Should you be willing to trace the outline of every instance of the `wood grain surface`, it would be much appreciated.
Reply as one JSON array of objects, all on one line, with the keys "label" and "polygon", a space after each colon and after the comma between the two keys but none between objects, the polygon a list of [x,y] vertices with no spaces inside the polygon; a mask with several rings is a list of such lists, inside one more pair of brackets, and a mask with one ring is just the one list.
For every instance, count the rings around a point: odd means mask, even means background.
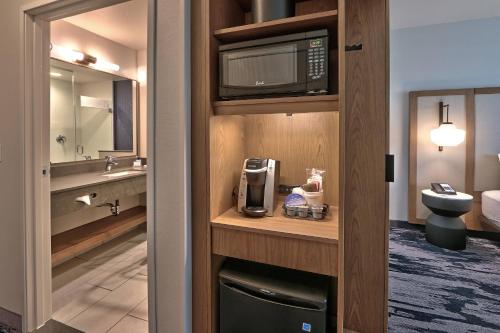
[{"label": "wood grain surface", "polygon": [[116,216],[110,216],[99,220],[70,230],[59,234],[52,237],[52,267],[56,266],[78,255],[90,250],[111,240],[141,225],[146,223],[146,208],[141,206],[127,210]]},{"label": "wood grain surface", "polygon": [[418,100],[419,94],[416,92],[409,92],[409,135],[408,150],[409,152],[408,159],[408,222],[411,223],[418,224],[416,212],[417,202],[416,183],[417,185],[417,159],[418,125]]},{"label": "wood grain surface", "polygon": [[[214,237],[211,230],[210,217],[219,215],[231,207],[231,183],[237,184],[246,152],[246,133],[246,119],[231,114],[246,113],[250,111],[257,113],[280,112],[308,112],[335,111],[339,109],[337,96],[316,97],[311,100],[304,98],[276,101],[271,100],[254,102],[252,107],[241,107],[242,103],[216,103],[218,86],[218,48],[221,42],[213,35],[216,30],[240,26],[249,23],[250,0],[191,0],[191,27],[192,117],[191,132],[192,184],[193,286],[193,332],[202,333],[218,333],[218,298],[217,275],[220,267],[224,260],[224,255],[212,254],[212,242]],[[292,244],[287,241],[280,243],[285,248],[316,250],[302,244],[321,244],[320,253],[328,252],[328,258],[321,260],[320,268],[332,273],[337,269],[336,248],[331,244],[292,239]],[[296,15],[307,15],[337,9],[337,0],[296,1]],[[335,128],[331,128],[328,137],[329,142],[316,145],[316,149],[328,149],[327,153],[332,155],[332,160],[338,149],[329,148],[338,133]],[[295,265],[291,257],[287,259],[284,252],[280,260],[285,261],[285,267]],[[264,243],[272,247],[275,235],[261,235],[270,238]],[[337,74],[338,66],[334,64],[330,66],[332,75]],[[338,56],[332,52],[330,62],[337,62]],[[314,133],[313,137],[324,137],[326,129],[319,134]],[[336,88],[338,83],[334,79],[331,86]],[[237,233],[242,231],[226,229],[224,230]],[[326,261],[331,262],[330,268],[326,268]],[[252,246],[261,246],[260,240]],[[308,265],[314,265],[316,261],[312,260]],[[300,179],[306,177],[302,172]],[[329,162],[334,169],[334,162]],[[336,172],[332,171],[327,178]]]},{"label": "wood grain surface", "polygon": [[245,157],[244,122],[244,118],[240,116],[227,116],[223,117],[212,117],[210,120],[210,145],[211,149],[210,170],[210,197],[211,219],[215,218],[233,206],[232,196],[233,188],[239,184],[243,164]]},{"label": "wood grain surface", "polygon": [[388,186],[385,180],[385,156],[388,146],[388,88],[389,79],[388,4],[388,0],[345,0],[345,16],[346,22],[345,41],[346,45],[363,44],[362,50],[345,53],[345,96],[343,169],[344,193],[342,209],[344,258],[343,268],[344,328],[365,333],[378,333],[387,331],[388,310],[387,298],[388,260]]},{"label": "wood grain surface", "polygon": [[292,116],[280,115],[255,115],[245,117],[245,157],[267,157],[281,161],[281,184],[303,184],[306,180],[306,168],[316,168],[326,170],[324,182],[325,201],[338,207],[339,186],[339,113],[324,113],[296,114]]},{"label": "wood grain surface", "polygon": [[309,240],[317,242],[336,244],[338,243],[338,208],[332,206],[328,215],[322,220],[318,221],[314,221],[295,219],[290,218],[283,215],[281,205],[278,205],[274,213],[274,217],[250,218],[238,213],[236,207],[232,207],[223,214],[219,216],[212,221],[212,227],[227,229],[246,231],[262,234],[280,236],[284,238]]},{"label": "wood grain surface", "polygon": [[270,98],[252,99],[220,101],[214,102],[214,111],[216,115],[239,115],[262,114],[269,114],[284,113],[288,114],[316,112],[330,112],[339,110],[338,95],[320,95],[316,96],[281,97]]},{"label": "wood grain surface", "polygon": [[247,24],[245,25],[216,30],[214,34],[217,39],[226,42],[230,42],[254,39],[283,34],[289,34],[297,32],[312,31],[312,30],[328,28],[331,33],[336,31],[337,10],[329,10],[286,18],[258,23]]},{"label": "wood grain surface", "polygon": [[230,257],[264,263],[294,269],[333,276],[338,275],[337,264],[337,244],[319,242],[301,239],[294,239],[284,238],[280,236],[224,228],[220,228],[217,224],[212,224],[212,248],[214,253]]},{"label": "wood grain surface", "polygon": [[192,291],[193,295],[192,302],[192,326],[193,332],[211,332],[212,318],[211,267],[211,256],[210,231],[208,223],[209,217],[209,184],[207,180],[209,176],[209,115],[211,103],[209,79],[210,53],[209,0],[191,0],[191,42],[192,48],[191,59],[191,170],[192,232],[192,280]]},{"label": "wood grain surface", "polygon": [[[475,98],[474,89],[468,89],[465,98],[466,136],[465,143],[466,147],[465,176],[465,192],[471,194],[475,197],[474,189],[475,175],[475,133],[476,129],[475,116]],[[473,210],[464,216],[467,229],[476,230],[482,230],[481,221],[480,219],[476,219]]]}]

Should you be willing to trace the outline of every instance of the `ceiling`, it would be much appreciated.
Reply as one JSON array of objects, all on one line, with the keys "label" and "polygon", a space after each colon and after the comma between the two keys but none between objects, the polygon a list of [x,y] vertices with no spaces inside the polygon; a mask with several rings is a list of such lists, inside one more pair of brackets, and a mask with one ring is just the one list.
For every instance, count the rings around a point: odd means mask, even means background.
[{"label": "ceiling", "polygon": [[63,19],[72,24],[101,36],[136,50],[142,50],[147,48],[147,6],[148,0],[132,0],[124,3],[81,14]]},{"label": "ceiling", "polygon": [[495,17],[500,17],[500,0],[390,0],[390,21],[391,29],[397,29],[422,26],[471,20]]}]

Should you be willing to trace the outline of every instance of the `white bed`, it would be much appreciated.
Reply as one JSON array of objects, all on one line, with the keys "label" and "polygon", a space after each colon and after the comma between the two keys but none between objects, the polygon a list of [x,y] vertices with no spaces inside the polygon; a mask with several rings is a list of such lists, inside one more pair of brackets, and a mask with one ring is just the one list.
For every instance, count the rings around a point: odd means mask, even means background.
[{"label": "white bed", "polygon": [[482,213],[489,223],[493,225],[495,228],[500,229],[500,190],[496,190],[494,191],[484,191],[482,194]]}]

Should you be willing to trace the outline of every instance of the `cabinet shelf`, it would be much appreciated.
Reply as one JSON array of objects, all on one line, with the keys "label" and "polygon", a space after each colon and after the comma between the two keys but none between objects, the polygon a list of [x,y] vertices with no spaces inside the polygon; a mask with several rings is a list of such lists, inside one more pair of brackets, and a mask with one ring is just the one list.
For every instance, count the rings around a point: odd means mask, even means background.
[{"label": "cabinet shelf", "polygon": [[88,251],[136,228],[142,224],[146,224],[146,208],[139,206],[125,211],[117,216],[110,216],[59,234],[52,236],[52,266],[54,267],[80,254]]},{"label": "cabinet shelf", "polygon": [[291,219],[281,215],[280,206],[273,217],[253,218],[244,217],[237,212],[235,206],[212,221],[211,225],[212,233],[212,250],[214,254],[269,264],[294,269],[333,276],[338,276],[338,211],[337,207],[332,207],[328,216],[321,222]]},{"label": "cabinet shelf", "polygon": [[318,242],[337,244],[338,240],[338,207],[330,207],[330,211],[324,220],[318,221],[302,220],[289,218],[282,215],[281,206],[278,206],[273,217],[250,218],[238,213],[236,207],[233,207],[221,215],[215,218],[212,222],[213,228],[222,228],[246,231],[263,234],[274,235],[288,238],[310,240]]},{"label": "cabinet shelf", "polygon": [[339,99],[338,95],[319,95],[317,96],[283,97],[256,99],[220,101],[214,102],[214,111],[215,115],[237,115],[260,114],[295,113],[328,112],[339,111]]},{"label": "cabinet shelf", "polygon": [[214,36],[221,41],[226,42],[231,42],[265,37],[287,33],[301,32],[309,30],[328,28],[329,30],[336,29],[337,19],[338,15],[337,10],[329,10],[315,13],[285,18],[266,22],[250,24],[217,30],[214,31]]}]

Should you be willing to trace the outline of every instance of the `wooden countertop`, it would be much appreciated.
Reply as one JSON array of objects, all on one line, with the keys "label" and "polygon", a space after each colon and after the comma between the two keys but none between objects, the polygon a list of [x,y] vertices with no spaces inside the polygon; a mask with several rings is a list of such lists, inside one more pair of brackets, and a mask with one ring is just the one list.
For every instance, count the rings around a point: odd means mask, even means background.
[{"label": "wooden countertop", "polygon": [[212,227],[246,231],[297,239],[310,240],[320,242],[337,244],[339,239],[338,208],[334,206],[330,206],[330,211],[325,219],[318,221],[314,221],[295,219],[289,218],[283,215],[281,206],[279,204],[272,217],[254,218],[250,218],[238,213],[236,207],[233,207],[212,221]]}]

